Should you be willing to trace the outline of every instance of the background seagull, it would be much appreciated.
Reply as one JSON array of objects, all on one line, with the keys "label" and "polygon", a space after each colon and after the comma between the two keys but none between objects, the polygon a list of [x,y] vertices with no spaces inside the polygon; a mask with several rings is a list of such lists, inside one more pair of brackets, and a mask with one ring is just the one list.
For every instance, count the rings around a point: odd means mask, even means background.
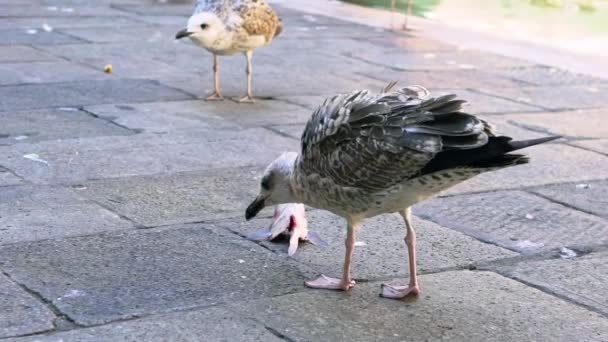
[{"label": "background seagull", "polygon": [[433,99],[425,88],[417,86],[391,91],[394,82],[377,95],[366,90],[327,99],[313,114],[307,123],[301,139],[300,154],[292,152],[283,154],[267,167],[259,194],[247,209],[246,218],[251,220],[263,207],[274,204],[298,202],[330,211],[345,218],[347,222],[346,252],[342,280],[323,276],[305,283],[308,287],[347,290],[354,286],[349,272],[355,243],[355,234],[364,219],[385,213],[399,212],[405,221],[406,231],[405,241],[408,249],[410,281],[407,286],[383,286],[381,295],[390,298],[401,298],[409,294],[419,294],[420,290],[416,275],[416,239],[411,220],[411,206],[455,185],[483,172],[528,163],[528,157],[510,152],[559,138],[553,137],[514,142],[510,137],[496,136],[488,123],[472,115],[460,111],[463,101],[450,94]]},{"label": "background seagull", "polygon": [[247,94],[238,102],[254,102],[252,94],[252,55],[254,49],[267,45],[282,31],[282,24],[279,18],[270,6],[263,0],[198,0],[195,5],[194,14],[189,18],[187,27],[176,34],[176,39],[188,37],[197,45],[206,49],[214,55],[214,93],[206,100],[222,100],[219,84],[219,55],[233,55],[239,53],[244,53],[247,59]]}]

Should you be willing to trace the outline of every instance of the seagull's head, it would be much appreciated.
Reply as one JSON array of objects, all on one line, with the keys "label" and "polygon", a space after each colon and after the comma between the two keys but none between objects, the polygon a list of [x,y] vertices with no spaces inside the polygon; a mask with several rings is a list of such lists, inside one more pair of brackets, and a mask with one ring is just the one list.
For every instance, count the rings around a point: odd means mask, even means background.
[{"label": "seagull's head", "polygon": [[189,37],[194,43],[205,47],[210,46],[215,42],[222,31],[224,26],[222,22],[218,16],[212,13],[206,12],[198,13],[189,18],[188,23],[186,28],[177,32],[175,38],[178,39]]},{"label": "seagull's head", "polygon": [[264,207],[279,204],[297,202],[292,185],[292,178],[296,159],[298,154],[294,152],[286,152],[273,161],[266,169],[261,180],[260,191],[258,195],[246,210],[246,219],[249,220],[257,215]]}]

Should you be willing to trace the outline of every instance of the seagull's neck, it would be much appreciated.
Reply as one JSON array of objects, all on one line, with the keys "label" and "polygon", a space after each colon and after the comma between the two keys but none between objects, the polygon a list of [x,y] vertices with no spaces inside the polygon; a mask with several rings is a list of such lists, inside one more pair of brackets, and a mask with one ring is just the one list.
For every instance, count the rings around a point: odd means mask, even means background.
[{"label": "seagull's neck", "polygon": [[299,162],[300,160],[298,156],[294,161],[292,165],[292,169],[290,175],[290,184],[292,192],[293,193],[297,203],[305,203],[304,192],[304,188],[301,181],[300,175]]}]

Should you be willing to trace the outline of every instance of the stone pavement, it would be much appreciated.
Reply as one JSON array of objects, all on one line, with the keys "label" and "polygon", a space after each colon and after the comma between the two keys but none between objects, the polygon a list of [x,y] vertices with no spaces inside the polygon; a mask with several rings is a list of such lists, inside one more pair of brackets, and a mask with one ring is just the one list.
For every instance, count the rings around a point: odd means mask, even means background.
[{"label": "stone pavement", "polygon": [[[471,341],[608,341],[608,81],[532,63],[451,46],[412,35],[389,32],[326,17],[308,15],[276,4],[287,29],[272,45],[254,53],[254,91],[262,100],[253,105],[201,101],[212,89],[211,56],[188,42],[174,42],[173,35],[185,22],[192,6],[139,0],[0,0],[0,338],[15,341],[273,341],[379,340],[384,341],[454,340]],[[533,161],[528,165],[483,175],[415,208],[423,296],[416,300],[394,301],[378,298],[380,282],[407,278],[404,229],[398,216],[387,215],[368,220],[358,237],[364,244],[356,249],[353,272],[359,283],[350,293],[308,290],[302,281],[321,273],[339,275],[343,254],[344,222],[320,210],[309,211],[309,225],[332,245],[325,250],[304,243],[293,259],[286,256],[287,243],[251,243],[242,236],[269,225],[269,210],[258,220],[244,223],[244,208],[256,192],[262,168],[284,150],[297,150],[299,135],[314,106],[326,96],[359,88],[379,89],[391,80],[424,85],[437,94],[454,91],[471,102],[470,110],[495,123],[500,132],[524,139],[560,133],[565,139],[527,150]],[[244,57],[222,58],[222,87],[226,96],[240,96],[245,90]],[[113,74],[102,72],[106,64],[113,64]]]}]

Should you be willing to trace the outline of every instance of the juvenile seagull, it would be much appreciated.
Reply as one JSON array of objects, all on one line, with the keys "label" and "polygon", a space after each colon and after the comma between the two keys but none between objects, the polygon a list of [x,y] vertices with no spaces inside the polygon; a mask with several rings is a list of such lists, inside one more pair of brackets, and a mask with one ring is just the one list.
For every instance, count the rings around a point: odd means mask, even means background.
[{"label": "juvenile seagull", "polygon": [[527,163],[529,159],[523,155],[509,152],[560,138],[556,136],[532,140],[514,141],[509,137],[495,135],[488,123],[472,115],[460,111],[463,101],[450,94],[433,99],[426,89],[416,85],[391,92],[392,82],[379,95],[365,90],[330,98],[317,108],[307,123],[301,139],[301,151],[284,153],[268,166],[262,180],[260,193],[246,210],[246,219],[251,219],[265,206],[282,203],[298,202],[329,211],[345,218],[347,223],[346,250],[342,280],[323,276],[315,280],[306,282],[307,287],[346,290],[356,285],[349,274],[355,243],[355,234],[365,218],[387,213],[399,212],[405,221],[405,237],[409,258],[410,283],[406,286],[383,285],[381,296],[389,298],[401,298],[409,294],[420,294],[416,273],[416,239],[411,220],[411,206],[457,184],[484,172]]},{"label": "juvenile seagull", "polygon": [[197,45],[206,49],[214,55],[214,93],[206,100],[223,100],[219,87],[219,56],[244,53],[247,59],[247,94],[238,101],[241,102],[254,102],[252,91],[252,55],[254,49],[267,45],[282,31],[282,24],[279,18],[270,6],[263,0],[197,0],[193,15],[189,18],[187,27],[176,34],[175,39],[188,37]]}]

